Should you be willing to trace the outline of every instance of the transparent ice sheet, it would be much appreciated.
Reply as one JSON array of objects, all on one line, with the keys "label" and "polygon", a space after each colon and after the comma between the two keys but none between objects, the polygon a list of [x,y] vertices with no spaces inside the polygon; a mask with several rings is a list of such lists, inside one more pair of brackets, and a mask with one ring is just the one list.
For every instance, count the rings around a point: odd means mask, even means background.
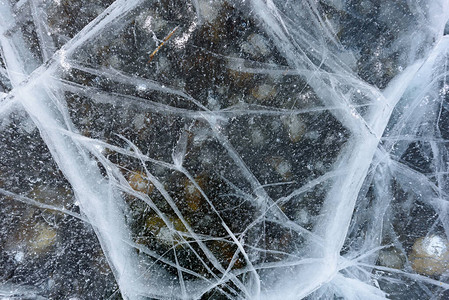
[{"label": "transparent ice sheet", "polygon": [[443,0],[427,1],[275,1],[50,1],[0,1],[0,150],[0,250],[0,297],[39,299],[53,298],[106,299],[441,299],[449,296],[449,218],[447,193],[449,118],[447,71],[449,40],[444,32],[449,15],[449,3]]}]

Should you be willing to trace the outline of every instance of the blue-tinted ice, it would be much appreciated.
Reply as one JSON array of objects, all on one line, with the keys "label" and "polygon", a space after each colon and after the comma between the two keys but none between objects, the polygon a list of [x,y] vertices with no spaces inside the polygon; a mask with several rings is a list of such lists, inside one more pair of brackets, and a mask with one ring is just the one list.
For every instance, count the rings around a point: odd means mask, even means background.
[{"label": "blue-tinted ice", "polygon": [[448,35],[449,3],[445,0],[378,1],[374,0],[215,1],[203,0],[184,1],[156,0],[79,1],[3,0],[0,7],[0,297],[17,299],[444,299],[449,297],[449,180],[449,130]]}]

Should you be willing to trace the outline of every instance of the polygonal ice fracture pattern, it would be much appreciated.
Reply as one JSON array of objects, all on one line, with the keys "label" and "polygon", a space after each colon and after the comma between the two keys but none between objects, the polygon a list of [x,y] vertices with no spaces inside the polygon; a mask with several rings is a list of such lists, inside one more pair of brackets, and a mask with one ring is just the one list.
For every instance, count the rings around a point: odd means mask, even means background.
[{"label": "polygonal ice fracture pattern", "polygon": [[449,42],[445,30],[449,14],[448,1],[344,1],[340,0],[268,1],[171,1],[167,0],[67,1],[0,1],[0,296],[27,299],[65,298],[82,299],[415,299],[448,297],[449,254],[448,165],[449,111],[447,73]]}]

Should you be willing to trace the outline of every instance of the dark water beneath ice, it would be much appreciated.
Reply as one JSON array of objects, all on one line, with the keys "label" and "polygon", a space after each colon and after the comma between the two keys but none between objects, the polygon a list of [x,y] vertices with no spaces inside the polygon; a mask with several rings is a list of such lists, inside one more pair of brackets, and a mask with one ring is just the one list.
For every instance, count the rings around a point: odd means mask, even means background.
[{"label": "dark water beneath ice", "polygon": [[449,41],[446,35],[449,5],[445,0],[378,1],[374,0],[266,1],[167,1],[32,1],[0,1],[0,296],[5,299],[442,299],[448,298],[449,253],[448,166],[449,113],[447,72]]}]

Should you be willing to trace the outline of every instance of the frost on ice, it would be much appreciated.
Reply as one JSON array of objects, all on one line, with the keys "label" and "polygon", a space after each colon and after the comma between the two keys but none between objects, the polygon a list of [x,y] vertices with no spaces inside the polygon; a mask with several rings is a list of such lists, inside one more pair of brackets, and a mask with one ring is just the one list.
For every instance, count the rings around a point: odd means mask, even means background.
[{"label": "frost on ice", "polygon": [[18,299],[443,299],[449,297],[449,157],[448,30],[449,6],[446,0],[376,1],[372,0],[238,1],[141,1],[137,0],[91,1],[2,0],[0,8],[0,297]]}]

